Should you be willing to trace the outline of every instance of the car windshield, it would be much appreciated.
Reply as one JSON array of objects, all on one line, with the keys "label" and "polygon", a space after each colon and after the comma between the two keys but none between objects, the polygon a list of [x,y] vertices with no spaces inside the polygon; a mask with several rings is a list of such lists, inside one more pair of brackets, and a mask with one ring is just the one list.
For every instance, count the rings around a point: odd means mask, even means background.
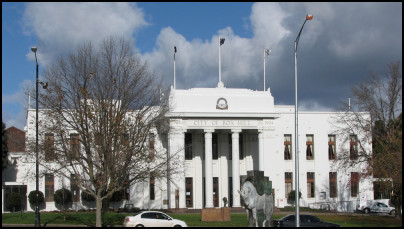
[{"label": "car windshield", "polygon": [[138,212],[136,213],[135,213],[131,216],[135,216],[140,214],[141,213],[143,212]]}]

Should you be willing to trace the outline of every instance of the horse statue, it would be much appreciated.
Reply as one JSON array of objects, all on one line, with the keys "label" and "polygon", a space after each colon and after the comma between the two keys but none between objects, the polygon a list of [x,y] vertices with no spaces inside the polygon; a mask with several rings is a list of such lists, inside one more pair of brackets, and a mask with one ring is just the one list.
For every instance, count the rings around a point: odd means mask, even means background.
[{"label": "horse statue", "polygon": [[274,205],[273,200],[273,194],[268,195],[268,194],[259,195],[256,190],[254,186],[250,181],[246,181],[242,186],[242,190],[238,192],[244,201],[244,206],[247,212],[247,219],[250,219],[251,215],[255,221],[256,228],[258,225],[257,210],[263,210],[264,216],[263,227],[265,227],[268,221],[269,226],[272,226],[272,217]]}]

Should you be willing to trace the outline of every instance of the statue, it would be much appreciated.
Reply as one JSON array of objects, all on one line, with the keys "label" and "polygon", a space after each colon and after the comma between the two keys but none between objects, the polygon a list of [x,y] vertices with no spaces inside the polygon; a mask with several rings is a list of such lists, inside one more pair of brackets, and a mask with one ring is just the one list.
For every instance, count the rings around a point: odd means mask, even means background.
[{"label": "statue", "polygon": [[247,212],[247,218],[250,220],[251,215],[255,222],[256,228],[258,225],[257,211],[262,210],[264,214],[264,220],[262,224],[264,228],[267,224],[272,227],[272,217],[274,205],[273,194],[269,194],[264,193],[262,196],[258,194],[256,189],[253,184],[249,181],[245,181],[242,186],[242,188],[239,192],[244,201],[244,206]]},{"label": "statue", "polygon": [[223,197],[224,207],[228,206],[227,205],[227,197]]}]

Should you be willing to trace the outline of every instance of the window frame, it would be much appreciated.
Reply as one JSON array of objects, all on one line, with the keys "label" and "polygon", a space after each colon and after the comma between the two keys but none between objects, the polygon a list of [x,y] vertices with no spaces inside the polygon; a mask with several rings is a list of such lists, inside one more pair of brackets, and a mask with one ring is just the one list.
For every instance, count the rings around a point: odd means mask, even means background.
[{"label": "window frame", "polygon": [[[314,160],[314,134],[307,134],[306,137],[306,160]],[[309,148],[311,151],[311,155],[309,155]],[[312,138],[311,141],[309,140],[310,136]]]},{"label": "window frame", "polygon": [[[290,160],[294,159],[292,157],[293,152],[292,154],[292,135],[290,134],[285,134],[284,137],[284,160]],[[289,153],[288,157],[286,154],[286,149],[288,149]],[[289,138],[289,141],[287,141],[287,138]]]},{"label": "window frame", "polygon": [[[330,134],[329,136],[328,134],[328,159],[331,160],[335,160],[336,158],[336,135],[334,135]],[[331,153],[330,151],[330,146],[332,151]]]}]

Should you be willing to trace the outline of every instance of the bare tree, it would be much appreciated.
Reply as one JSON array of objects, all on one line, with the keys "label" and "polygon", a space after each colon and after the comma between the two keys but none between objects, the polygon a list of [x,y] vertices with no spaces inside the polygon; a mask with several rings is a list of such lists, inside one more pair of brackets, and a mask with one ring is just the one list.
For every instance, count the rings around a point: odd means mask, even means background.
[{"label": "bare tree", "polygon": [[[90,43],[83,45],[74,53],[65,58],[61,58],[53,65],[45,71],[44,76],[49,85],[45,93],[40,95],[41,113],[41,133],[53,133],[54,148],[49,149],[46,143],[41,144],[45,159],[41,164],[49,171],[67,178],[83,192],[87,193],[96,199],[96,226],[102,226],[101,212],[103,200],[109,198],[116,192],[127,188],[137,182],[148,180],[152,176],[156,179],[163,179],[167,177],[167,165],[169,159],[165,150],[158,150],[152,146],[150,134],[158,136],[167,124],[164,116],[168,108],[167,101],[161,94],[161,83],[147,68],[132,51],[132,47],[127,40],[112,38],[106,39],[96,51]],[[171,173],[175,173],[175,167],[171,163],[170,168]]]},{"label": "bare tree", "polygon": [[[377,178],[376,185],[380,192],[387,189],[392,190],[392,199],[396,208],[396,212],[401,218],[402,182],[402,78],[400,62],[388,64],[388,68],[383,77],[379,77],[376,73],[372,72],[371,77],[366,79],[357,86],[352,86],[353,99],[348,103],[343,103],[342,112],[336,116],[336,122],[340,128],[338,131],[352,134],[351,139],[345,139],[352,143],[353,136],[357,136],[357,148],[355,149],[352,144],[350,149],[339,154],[334,164],[344,170],[354,166],[362,166],[362,171],[361,176]],[[367,143],[372,143],[372,147],[365,147]]]}]

